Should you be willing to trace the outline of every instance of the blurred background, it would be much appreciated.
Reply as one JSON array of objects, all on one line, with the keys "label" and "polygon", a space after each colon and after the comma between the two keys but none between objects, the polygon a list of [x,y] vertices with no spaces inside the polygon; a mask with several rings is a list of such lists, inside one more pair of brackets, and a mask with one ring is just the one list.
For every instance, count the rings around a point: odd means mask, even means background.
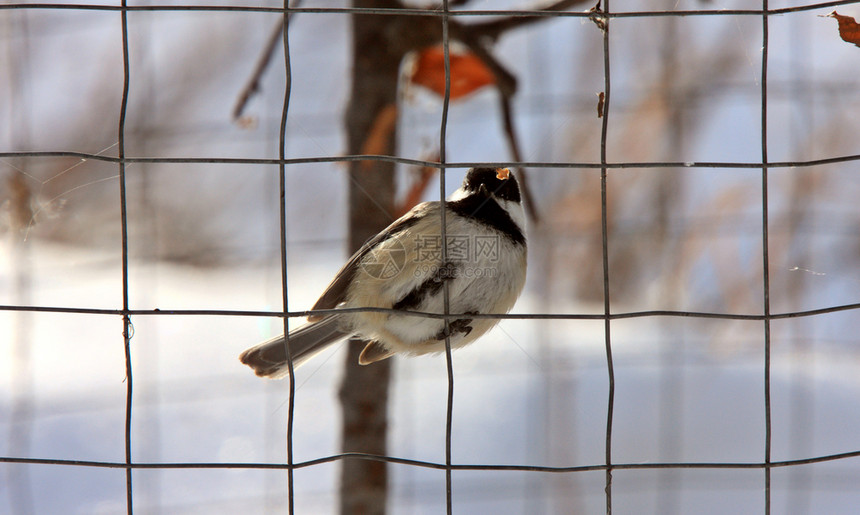
[{"label": "blurred background", "polygon": [[[832,8],[789,10],[768,18],[766,96],[767,141],[762,142],[763,16],[722,12],[761,7],[739,0],[612,0],[611,11],[643,14],[611,19],[607,161],[641,164],[609,169],[607,180],[609,292],[613,314],[657,310],[755,316],[764,314],[762,159],[779,164],[767,172],[769,311],[781,314],[851,305],[855,308],[770,321],[768,362],[764,321],[694,316],[639,316],[610,322],[614,373],[612,463],[761,463],[765,460],[767,423],[765,368],[769,365],[770,459],[778,462],[860,451],[860,205],[860,116],[860,49],[840,38]],[[25,156],[15,152],[75,152],[115,158],[124,79],[120,13],[114,10],[32,7],[23,2],[0,8],[0,311],[0,456],[125,463],[126,390],[121,316],[10,310],[9,306],[121,309],[123,297],[118,164],[73,156]],[[454,353],[453,464],[577,467],[605,464],[609,382],[604,321],[576,316],[604,314],[600,160],[602,119],[597,116],[598,93],[605,91],[603,32],[585,17],[560,15],[506,30],[487,48],[518,82],[510,103],[521,160],[582,166],[528,166],[526,175],[538,217],[530,219],[528,284],[513,313],[573,315],[570,319],[508,319],[474,345]],[[241,10],[128,12],[129,86],[124,155],[174,160],[126,164],[130,308],[141,309],[282,311],[278,165],[253,163],[187,163],[181,158],[277,159],[286,74],[280,42],[240,118],[232,114],[281,15]],[[272,316],[133,316],[132,459],[137,462],[284,463],[289,383],[259,380],[235,358],[245,348],[282,331],[282,320]],[[303,12],[292,16],[289,29],[292,81],[285,137],[287,158],[339,157],[348,153],[345,124],[353,70],[349,12]],[[308,310],[347,256],[348,171],[342,162],[319,162],[286,166],[286,228],[289,310]],[[617,513],[766,513],[765,471],[757,468],[648,468],[613,472],[612,505]],[[133,472],[134,507],[142,513],[274,513],[287,506],[287,473],[281,469],[153,469]],[[454,471],[451,503],[458,513],[603,513],[605,472]],[[124,469],[13,463],[0,461],[0,513],[115,513],[127,510]],[[388,426],[388,455],[445,464],[447,377],[445,356],[393,360]],[[297,369],[293,450],[297,463],[340,453],[339,400],[345,343]],[[850,458],[772,469],[769,499],[774,513],[852,513],[860,501],[860,459]],[[447,162],[513,162],[497,86],[489,83],[451,101],[447,119]],[[396,86],[396,156],[437,160],[443,101],[404,65]],[[389,464],[388,510],[392,513],[440,513],[446,506],[445,471]],[[338,461],[296,469],[294,498],[296,513],[337,512]],[[456,9],[535,9],[551,2],[474,0]],[[406,198],[423,171],[400,163],[396,168],[397,199]],[[278,7],[282,4],[260,0],[191,4]],[[433,175],[420,200],[439,199],[439,176]],[[448,194],[460,184],[465,168],[444,174]],[[306,0],[301,7],[349,7],[346,1]],[[496,19],[476,14],[451,18],[466,26]],[[769,1],[770,10],[804,6],[803,1]],[[838,14],[860,16],[860,5],[837,5]],[[695,16],[646,15],[681,10],[705,10]],[[584,11],[593,5],[573,2],[570,11]]]}]

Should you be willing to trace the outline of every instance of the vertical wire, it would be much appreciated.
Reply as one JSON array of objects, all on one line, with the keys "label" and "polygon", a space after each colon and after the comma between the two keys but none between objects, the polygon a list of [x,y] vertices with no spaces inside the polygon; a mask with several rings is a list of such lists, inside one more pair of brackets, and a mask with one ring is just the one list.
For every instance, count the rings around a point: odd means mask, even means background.
[{"label": "vertical wire", "polygon": [[770,515],[771,509],[771,437],[772,437],[770,368],[771,354],[770,298],[769,263],[768,239],[769,235],[768,178],[767,121],[767,86],[768,64],[769,22],[768,0],[762,0],[762,55],[761,88],[761,142],[762,164],[762,241],[763,275],[764,343],[764,387],[765,423],[765,513]]},{"label": "vertical wire", "polygon": [[605,484],[606,513],[610,514],[612,510],[612,465],[611,452],[614,406],[615,380],[611,344],[611,334],[608,244],[607,171],[607,146],[608,124],[610,109],[610,84],[609,19],[609,0],[605,0],[603,14],[603,46],[604,68],[604,108],[602,121],[600,157],[601,161],[601,217],[604,305],[604,337],[608,376],[607,417],[606,421],[605,460],[606,469]]},{"label": "vertical wire", "polygon": [[[450,91],[451,83],[448,15],[449,9],[448,0],[443,0],[442,7],[442,38],[445,78],[445,87],[440,132],[440,204],[442,267],[447,263],[447,256],[446,205],[445,201],[446,187],[446,137],[448,112],[450,101]],[[446,463],[446,510],[449,515],[453,514],[452,485],[452,463],[451,440],[453,416],[454,379],[450,337],[447,333],[450,321],[447,316],[450,312],[449,286],[447,280],[443,285],[443,311],[445,315],[445,349],[448,380],[446,415],[445,457]]]},{"label": "vertical wire", "polygon": [[[283,107],[279,132],[279,187],[280,249],[283,309],[286,314],[288,310],[288,278],[286,248],[286,180],[285,167],[286,126],[288,115],[291,92],[292,76],[289,43],[289,0],[284,0],[283,43],[284,53],[285,77],[286,81],[285,86]],[[286,450],[287,454],[288,498],[288,513],[294,514],[294,479],[293,456],[293,432],[295,401],[295,376],[289,341],[289,317],[285,314],[283,318],[284,332],[284,343],[288,366],[289,386]]]},{"label": "vertical wire", "polygon": [[125,153],[125,125],[128,101],[130,71],[128,39],[127,0],[121,0],[121,22],[123,65],[123,86],[118,131],[118,148],[121,224],[122,268],[122,303],[123,331],[126,377],[126,411],[125,430],[126,498],[127,514],[133,514],[132,455],[131,439],[132,421],[133,382],[130,342],[132,327],[129,314],[128,234]]}]

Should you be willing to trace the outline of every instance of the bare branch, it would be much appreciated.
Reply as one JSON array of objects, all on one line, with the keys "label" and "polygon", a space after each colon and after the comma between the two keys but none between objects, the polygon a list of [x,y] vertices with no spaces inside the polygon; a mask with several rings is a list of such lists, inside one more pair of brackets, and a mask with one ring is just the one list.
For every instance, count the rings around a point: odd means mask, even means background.
[{"label": "bare branch", "polygon": [[[522,158],[513,122],[512,110],[509,96],[500,93],[500,101],[503,118],[504,128],[509,147],[514,161],[522,162]],[[530,217],[535,223],[539,222],[539,216],[528,183],[526,170],[521,167],[517,169],[518,175],[526,210]]]},{"label": "bare branch", "polygon": [[260,90],[260,81],[274,54],[283,33],[284,27],[284,21],[282,17],[272,31],[262,54],[258,60],[250,79],[240,94],[232,113],[233,121],[237,120],[241,117],[250,98]]},{"label": "bare branch", "polygon": [[[250,79],[240,94],[232,113],[233,121],[238,120],[242,115],[250,98],[260,91],[260,83],[262,76],[270,63],[283,34],[284,28],[284,20],[282,16],[273,28],[262,54],[258,60]],[[291,7],[295,8],[301,6],[302,0],[294,0]]]},{"label": "bare branch", "polygon": [[[525,16],[513,16],[480,23],[470,24],[469,29],[474,36],[488,38],[494,41],[506,31],[524,26],[548,18],[544,16]],[[583,4],[589,4],[592,0],[561,0],[552,4],[536,10],[547,12],[565,11],[576,5]]]}]

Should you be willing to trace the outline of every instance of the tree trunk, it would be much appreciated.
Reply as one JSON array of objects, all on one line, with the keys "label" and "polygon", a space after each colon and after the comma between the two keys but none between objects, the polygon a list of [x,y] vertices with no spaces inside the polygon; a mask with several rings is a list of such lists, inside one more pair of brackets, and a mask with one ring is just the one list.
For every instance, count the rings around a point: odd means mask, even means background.
[{"label": "tree trunk", "polygon": [[[386,39],[386,22],[392,21],[389,16],[353,15],[352,20],[353,42],[353,66],[352,89],[345,121],[348,135],[348,153],[360,154],[373,122],[385,107],[396,104],[398,70],[402,55]],[[387,360],[364,367],[357,364],[362,347],[357,341],[350,342],[340,394],[343,416],[342,451],[386,455],[387,405],[391,363]],[[349,243],[351,252],[357,250],[364,242],[390,223],[394,212],[394,163],[350,162],[349,173]],[[387,484],[387,468],[385,462],[351,458],[342,460],[340,512],[344,514],[384,514],[386,510]],[[398,7],[396,2],[385,0],[353,0],[354,7]],[[396,129],[392,129],[387,140],[387,154],[395,154]]]}]

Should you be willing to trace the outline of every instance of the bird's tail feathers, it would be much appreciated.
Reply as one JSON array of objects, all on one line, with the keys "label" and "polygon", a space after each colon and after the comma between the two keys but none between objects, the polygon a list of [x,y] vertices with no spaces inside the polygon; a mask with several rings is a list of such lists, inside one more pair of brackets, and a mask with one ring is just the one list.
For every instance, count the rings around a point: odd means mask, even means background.
[{"label": "bird's tail feathers", "polygon": [[[337,316],[329,316],[317,322],[308,323],[290,332],[289,337],[290,352],[294,368],[298,367],[314,355],[339,339],[346,338],[350,334],[342,330]],[[281,335],[244,351],[239,357],[240,361],[253,369],[257,376],[278,379],[288,376],[289,370],[286,352],[285,337]]]}]

